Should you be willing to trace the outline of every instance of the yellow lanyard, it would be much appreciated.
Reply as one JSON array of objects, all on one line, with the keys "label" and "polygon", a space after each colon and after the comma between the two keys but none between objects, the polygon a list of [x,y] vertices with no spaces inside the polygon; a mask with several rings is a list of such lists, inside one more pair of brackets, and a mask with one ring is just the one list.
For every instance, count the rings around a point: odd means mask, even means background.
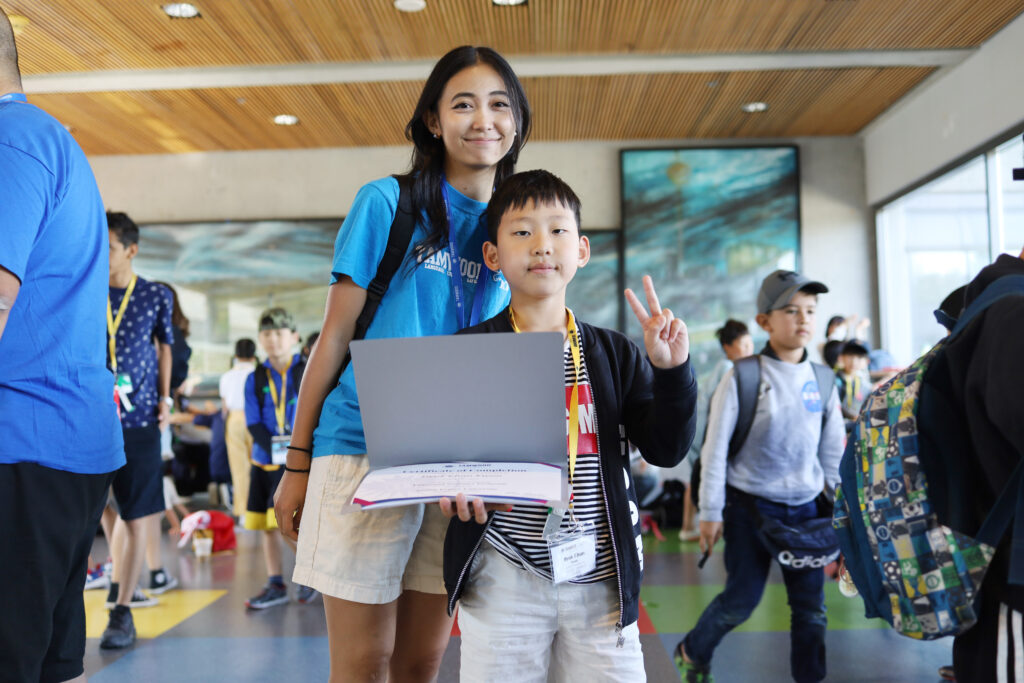
[{"label": "yellow lanyard", "polygon": [[[570,398],[569,415],[568,451],[569,467],[569,483],[571,489],[578,451],[579,409],[579,381],[581,373],[581,342],[575,322],[574,316],[570,309],[566,309],[567,321],[567,330],[574,367],[574,379]],[[516,333],[521,332],[515,321],[513,310],[509,306],[509,316],[511,325]],[[570,492],[569,508],[572,509],[573,496]]]},{"label": "yellow lanyard", "polygon": [[116,335],[124,316],[131,296],[135,287],[138,276],[133,274],[132,278],[126,290],[115,318],[113,314],[109,296],[108,293],[107,312],[108,347],[112,371],[116,374],[117,370],[116,347]]},{"label": "yellow lanyard", "polygon": [[271,368],[265,368],[267,373],[269,388],[272,400],[274,404],[276,420],[278,425],[278,435],[286,435],[285,422],[287,386],[287,379],[291,364],[288,369],[282,374],[282,388],[279,400]]}]

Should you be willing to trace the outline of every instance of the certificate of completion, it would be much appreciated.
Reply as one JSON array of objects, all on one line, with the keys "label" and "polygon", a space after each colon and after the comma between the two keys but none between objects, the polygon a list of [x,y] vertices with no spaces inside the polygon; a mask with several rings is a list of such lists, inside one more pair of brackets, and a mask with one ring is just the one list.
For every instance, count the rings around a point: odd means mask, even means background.
[{"label": "certificate of completion", "polygon": [[451,463],[421,464],[392,467],[369,472],[357,488],[352,502],[365,510],[369,509],[435,502],[446,496],[454,498],[457,493],[463,493],[470,499],[478,497],[487,502],[526,503],[546,504],[562,498],[562,473],[560,467],[544,463],[455,462]]}]

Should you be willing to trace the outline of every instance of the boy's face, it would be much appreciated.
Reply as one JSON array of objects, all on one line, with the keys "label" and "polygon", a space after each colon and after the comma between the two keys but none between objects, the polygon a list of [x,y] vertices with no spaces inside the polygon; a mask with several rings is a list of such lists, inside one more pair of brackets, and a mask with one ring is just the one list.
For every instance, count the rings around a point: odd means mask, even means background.
[{"label": "boy's face", "polygon": [[845,374],[850,375],[854,374],[867,368],[869,364],[869,359],[865,357],[853,354],[840,354],[838,363]]},{"label": "boy's face", "polygon": [[590,255],[589,240],[580,235],[574,212],[560,203],[540,204],[531,201],[522,207],[509,209],[502,217],[497,233],[497,244],[485,242],[483,248],[485,264],[492,270],[502,272],[510,287],[513,297],[540,300],[559,295],[564,298],[564,290],[579,268],[587,264]]},{"label": "boy's face", "polygon": [[261,347],[268,357],[277,358],[290,354],[291,350],[299,341],[299,334],[287,328],[277,328],[279,329],[261,330],[258,334],[258,340]]},{"label": "boy's face", "polygon": [[794,350],[806,347],[811,339],[815,321],[817,295],[798,291],[787,306],[774,310],[767,314],[758,314],[757,322],[768,334],[773,347],[783,350]]},{"label": "boy's face", "polygon": [[126,269],[130,269],[132,259],[137,253],[138,249],[138,245],[132,245],[126,248],[120,241],[116,232],[110,230],[109,232],[109,267],[111,273],[121,272]]},{"label": "boy's face", "polygon": [[722,345],[727,358],[731,361],[735,361],[739,359],[753,355],[754,350],[754,346],[752,338],[750,334],[745,334],[735,339],[731,344]]}]

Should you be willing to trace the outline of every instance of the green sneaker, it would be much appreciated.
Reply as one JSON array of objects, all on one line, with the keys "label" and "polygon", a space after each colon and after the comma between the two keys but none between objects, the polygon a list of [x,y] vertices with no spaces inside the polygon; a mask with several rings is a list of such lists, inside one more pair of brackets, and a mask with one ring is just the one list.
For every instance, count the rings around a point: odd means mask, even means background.
[{"label": "green sneaker", "polygon": [[673,657],[676,668],[680,675],[681,683],[713,683],[714,679],[708,666],[701,666],[685,660],[682,653],[682,641],[680,641],[674,650]]}]

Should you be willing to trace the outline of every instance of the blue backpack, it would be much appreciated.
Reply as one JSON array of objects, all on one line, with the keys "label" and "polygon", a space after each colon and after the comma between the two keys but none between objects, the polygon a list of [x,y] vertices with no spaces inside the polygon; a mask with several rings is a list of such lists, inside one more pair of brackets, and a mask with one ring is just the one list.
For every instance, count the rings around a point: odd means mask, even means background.
[{"label": "blue backpack", "polygon": [[[1024,471],[1019,464],[974,538],[939,523],[937,509],[954,511],[966,503],[957,496],[967,475],[960,464],[970,441],[964,416],[953,411],[937,387],[923,380],[931,368],[944,369],[944,347],[961,333],[978,314],[1003,297],[1024,295],[1024,276],[1008,276],[994,282],[963,312],[951,334],[902,372],[874,391],[864,404],[840,462],[840,487],[837,492],[833,522],[848,571],[864,601],[866,617],[882,617],[898,632],[909,637],[928,640],[963,633],[978,621],[974,601],[999,543],[1014,520],[1013,544],[1024,549],[1024,495],[1020,495]],[[1010,557],[1010,583],[1024,581],[1024,558]],[[942,443],[919,432],[920,425],[942,424]]]}]

